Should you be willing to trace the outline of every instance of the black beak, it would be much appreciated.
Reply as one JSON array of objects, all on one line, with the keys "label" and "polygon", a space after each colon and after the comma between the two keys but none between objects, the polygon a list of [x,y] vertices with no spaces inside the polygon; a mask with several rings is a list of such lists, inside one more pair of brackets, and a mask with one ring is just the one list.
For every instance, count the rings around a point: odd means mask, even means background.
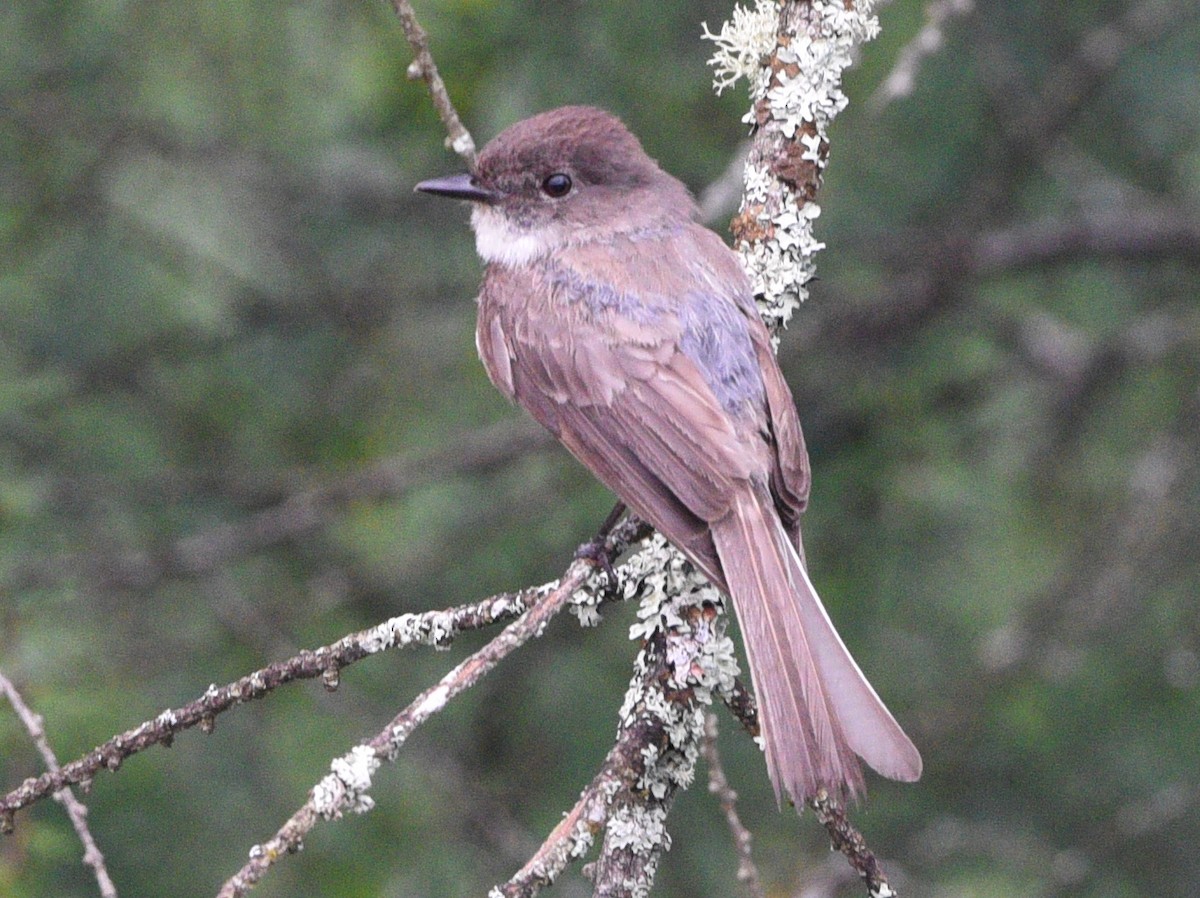
[{"label": "black beak", "polygon": [[489,203],[495,198],[493,193],[480,185],[473,175],[464,173],[455,175],[431,179],[420,182],[415,187],[416,191],[450,198]]}]

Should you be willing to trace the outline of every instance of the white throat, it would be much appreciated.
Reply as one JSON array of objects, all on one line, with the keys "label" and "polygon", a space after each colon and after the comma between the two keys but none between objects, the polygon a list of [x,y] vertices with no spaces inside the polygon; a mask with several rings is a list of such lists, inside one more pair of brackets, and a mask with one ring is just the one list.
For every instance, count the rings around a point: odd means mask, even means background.
[{"label": "white throat", "polygon": [[532,262],[555,247],[548,228],[535,231],[524,231],[513,228],[506,217],[501,213],[485,205],[476,205],[472,211],[471,224],[475,234],[477,254],[486,262],[513,267]]}]

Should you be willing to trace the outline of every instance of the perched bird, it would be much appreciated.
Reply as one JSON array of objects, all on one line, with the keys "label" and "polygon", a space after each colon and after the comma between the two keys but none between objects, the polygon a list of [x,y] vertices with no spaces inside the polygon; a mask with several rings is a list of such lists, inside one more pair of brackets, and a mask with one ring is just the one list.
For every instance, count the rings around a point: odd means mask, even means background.
[{"label": "perched bird", "polygon": [[738,259],[716,234],[695,222],[696,208],[684,184],[660,169],[617,117],[596,108],[568,105],[509,126],[483,149],[473,173],[423,181],[417,191],[470,201],[477,251],[487,265],[478,302],[477,348],[492,382],[551,432],[633,511],[651,523],[734,602],[758,700],[768,768],[777,795],[800,803],[823,788],[833,794],[857,794],[864,786],[858,755],[885,777],[912,782],[920,776],[922,759],[845,648],[806,573],[799,525],[810,487],[809,465],[797,413]]}]

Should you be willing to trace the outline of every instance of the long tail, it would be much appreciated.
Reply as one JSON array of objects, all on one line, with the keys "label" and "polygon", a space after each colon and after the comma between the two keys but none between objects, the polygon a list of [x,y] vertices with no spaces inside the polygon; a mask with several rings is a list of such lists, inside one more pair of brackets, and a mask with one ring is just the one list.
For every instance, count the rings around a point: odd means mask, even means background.
[{"label": "long tail", "polygon": [[736,502],[730,514],[711,524],[713,538],[740,623],[759,708],[769,773],[779,801],[784,793],[798,804],[823,788],[834,794],[860,794],[865,781],[856,754],[885,777],[903,781],[918,780],[922,767],[920,755],[863,675],[838,635],[773,507],[753,490],[747,490]]}]

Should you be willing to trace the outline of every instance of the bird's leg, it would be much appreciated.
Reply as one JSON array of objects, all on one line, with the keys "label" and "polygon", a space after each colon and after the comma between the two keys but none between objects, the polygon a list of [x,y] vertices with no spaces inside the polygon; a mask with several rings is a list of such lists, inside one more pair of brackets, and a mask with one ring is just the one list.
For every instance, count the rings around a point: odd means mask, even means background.
[{"label": "bird's leg", "polygon": [[617,502],[600,527],[595,537],[579,546],[574,555],[575,559],[587,560],[605,573],[607,581],[606,591],[611,592],[615,591],[618,581],[606,544],[609,535],[626,510],[624,502]]}]

